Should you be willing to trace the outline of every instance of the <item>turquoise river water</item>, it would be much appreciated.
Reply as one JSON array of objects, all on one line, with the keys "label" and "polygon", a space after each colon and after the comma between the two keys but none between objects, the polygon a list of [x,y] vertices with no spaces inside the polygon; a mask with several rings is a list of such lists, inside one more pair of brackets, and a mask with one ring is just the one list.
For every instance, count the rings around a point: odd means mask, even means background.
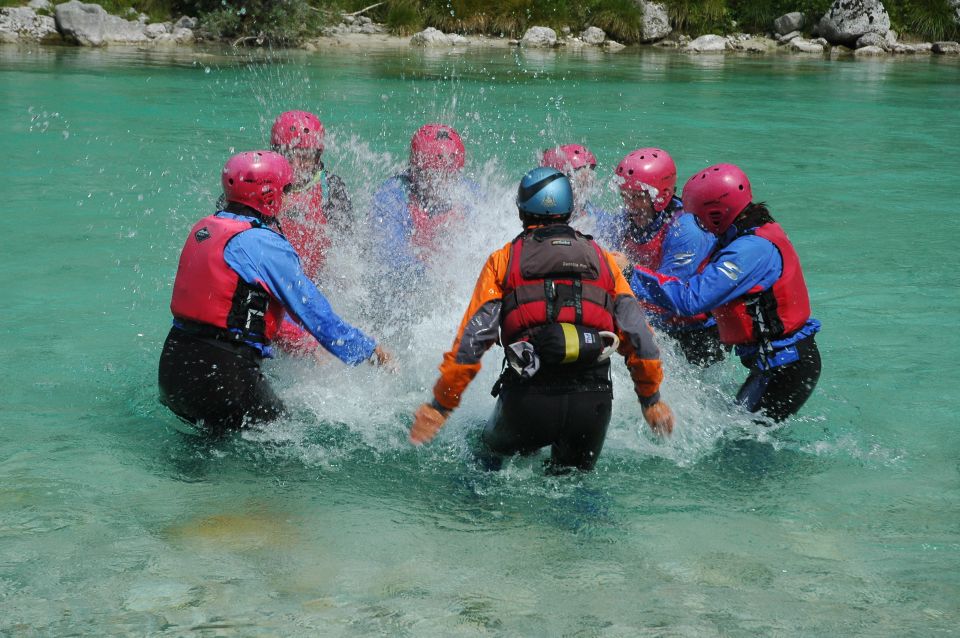
[{"label": "turquoise river water", "polygon": [[[460,54],[412,52],[231,55],[0,48],[0,139],[4,152],[2,283],[8,311],[0,329],[0,634],[19,636],[113,635],[310,636],[926,636],[956,634],[960,619],[960,432],[958,417],[960,182],[960,64],[942,59],[835,61],[790,57],[697,57],[650,51],[604,56],[487,50]],[[568,140],[584,140],[600,157],[600,200],[612,203],[605,179],[627,149],[662,144],[677,157],[681,179],[712,162],[741,163],[800,251],[821,332],[824,377],[801,414],[777,431],[764,431],[728,403],[744,374],[734,360],[705,372],[691,371],[664,342],[667,379],[662,392],[679,417],[674,438],[660,442],[645,431],[623,367],[617,366],[614,422],[598,468],[590,475],[545,477],[539,458],[513,460],[501,473],[484,474],[471,464],[471,439],[488,414],[499,355],[491,352],[464,405],[433,444],[416,450],[404,440],[412,409],[425,399],[485,255],[518,232],[509,193],[538,150]],[[318,110],[331,133],[326,158],[354,194],[360,236],[334,246],[329,273],[320,283],[338,310],[398,351],[400,374],[323,362],[276,359],[266,369],[296,416],[224,441],[206,443],[180,433],[156,399],[156,366],[179,249],[189,225],[214,207],[221,164],[232,151],[263,146],[270,120],[283,109]],[[363,217],[377,183],[402,164],[410,134],[422,123],[437,120],[457,125],[467,141],[468,170],[484,190],[484,223],[463,232],[405,325],[379,323],[360,281],[392,276],[363,259]],[[395,281],[385,304],[403,304],[406,282]]]}]

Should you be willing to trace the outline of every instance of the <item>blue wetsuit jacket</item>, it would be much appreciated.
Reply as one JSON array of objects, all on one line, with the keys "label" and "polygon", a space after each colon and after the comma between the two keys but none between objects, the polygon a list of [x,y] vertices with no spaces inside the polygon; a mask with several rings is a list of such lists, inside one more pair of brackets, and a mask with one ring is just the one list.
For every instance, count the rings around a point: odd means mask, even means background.
[{"label": "blue wetsuit jacket", "polygon": [[[636,269],[632,276],[631,287],[639,298],[684,316],[689,316],[709,311],[745,295],[756,286],[767,290],[781,277],[783,264],[781,256],[774,244],[766,239],[750,234],[738,236],[736,227],[732,226],[719,240],[717,247],[703,271],[684,280],[657,275],[643,269]],[[802,328],[783,339],[764,344],[736,345],[736,354],[745,359],[752,359],[763,345],[766,358],[758,364],[762,367],[774,367],[796,361],[796,350],[793,345],[819,331],[821,322],[811,317]]]},{"label": "blue wetsuit jacket", "polygon": [[[347,364],[356,365],[370,358],[375,350],[375,342],[360,330],[348,324],[335,313],[326,298],[301,269],[299,257],[288,241],[280,234],[265,227],[256,227],[233,236],[224,249],[224,260],[246,283],[260,287],[281,301],[290,316],[294,317],[326,349]],[[257,224],[261,223],[256,218],[220,211],[217,216]],[[272,356],[272,348],[253,342],[246,342],[267,357]]]}]

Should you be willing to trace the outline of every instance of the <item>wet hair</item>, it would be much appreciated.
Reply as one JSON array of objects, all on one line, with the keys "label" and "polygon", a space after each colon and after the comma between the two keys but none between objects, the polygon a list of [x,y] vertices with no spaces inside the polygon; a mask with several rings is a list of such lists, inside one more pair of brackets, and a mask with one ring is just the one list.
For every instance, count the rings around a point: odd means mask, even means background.
[{"label": "wet hair", "polygon": [[763,224],[775,222],[765,202],[751,202],[737,217],[734,222],[738,229],[743,230],[754,228]]},{"label": "wet hair", "polygon": [[535,226],[559,224],[567,224],[571,217],[572,213],[561,215],[547,216],[543,215],[529,214],[522,211],[518,211],[519,217],[524,227]]}]

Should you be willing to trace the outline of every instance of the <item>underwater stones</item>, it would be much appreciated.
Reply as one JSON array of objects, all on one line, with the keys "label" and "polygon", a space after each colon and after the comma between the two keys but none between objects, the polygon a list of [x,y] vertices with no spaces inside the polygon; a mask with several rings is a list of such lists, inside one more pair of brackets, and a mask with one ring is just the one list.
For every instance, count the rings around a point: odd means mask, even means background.
[{"label": "underwater stones", "polygon": [[469,44],[469,40],[457,34],[446,34],[432,27],[426,29],[413,35],[410,40],[410,44],[414,46],[433,47],[442,47]]},{"label": "underwater stones", "polygon": [[37,42],[48,42],[60,40],[60,35],[56,28],[55,21],[51,16],[37,15],[32,7],[10,7],[0,10],[0,42],[14,43],[22,41]]},{"label": "underwater stones", "polygon": [[797,12],[792,12],[781,16],[774,20],[774,28],[776,33],[784,34],[802,30],[806,22],[804,14]]},{"label": "underwater stones", "polygon": [[590,45],[599,45],[603,43],[606,38],[606,35],[604,31],[598,27],[590,26],[581,33],[580,37],[583,42]]},{"label": "underwater stones", "polygon": [[55,10],[55,19],[57,28],[64,38],[84,46],[100,46],[111,43],[141,43],[147,40],[142,23],[134,22],[108,14],[100,5],[84,3],[74,0],[57,6]]},{"label": "underwater stones", "polygon": [[877,33],[884,36],[890,28],[890,18],[881,0],[835,0],[830,8],[821,19],[817,26],[817,34],[824,36],[831,44],[841,44],[852,47],[862,35],[869,33]]},{"label": "underwater stones", "polygon": [[521,46],[531,48],[551,48],[557,46],[557,35],[555,31],[549,27],[535,26],[528,28],[520,42]]},{"label": "underwater stones", "polygon": [[622,50],[626,48],[626,46],[620,43],[613,40],[607,40],[600,45],[606,50],[610,52],[616,52]]},{"label": "underwater stones", "polygon": [[666,6],[662,3],[643,0],[639,0],[638,3],[642,11],[641,36],[641,41],[646,42],[652,42],[661,40],[672,32],[668,12]]},{"label": "underwater stones", "polygon": [[725,37],[713,34],[709,34],[698,37],[685,46],[685,50],[693,52],[703,53],[708,52],[721,52],[726,50],[727,46],[727,40]]}]

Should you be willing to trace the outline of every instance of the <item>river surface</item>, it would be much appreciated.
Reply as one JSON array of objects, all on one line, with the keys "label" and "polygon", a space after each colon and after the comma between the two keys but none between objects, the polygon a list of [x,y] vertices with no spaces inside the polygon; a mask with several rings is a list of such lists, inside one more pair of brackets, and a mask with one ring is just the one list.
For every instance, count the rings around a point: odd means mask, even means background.
[{"label": "river surface", "polygon": [[[22,636],[106,635],[327,636],[929,636],[955,634],[960,623],[960,426],[958,419],[960,181],[960,64],[941,58],[827,61],[819,58],[690,56],[654,51],[601,55],[507,51],[338,53],[209,54],[1,47],[0,52],[0,139],[4,153],[2,288],[6,301],[0,353],[0,634]],[[677,160],[681,180],[712,162],[739,163],[799,249],[821,333],[824,372],[814,397],[784,428],[766,431],[729,403],[745,373],[735,360],[705,371],[691,370],[668,342],[661,342],[667,377],[662,393],[679,417],[674,438],[660,442],[645,429],[623,367],[616,364],[614,422],[595,473],[546,477],[540,457],[512,460],[501,473],[483,473],[472,464],[472,442],[490,411],[500,353],[491,352],[459,411],[433,444],[414,450],[404,439],[412,411],[427,395],[485,256],[519,231],[510,192],[541,148],[573,140],[585,142],[599,157],[598,202],[615,204],[606,180],[621,156],[637,146],[663,145]],[[274,115],[291,107],[318,110],[328,129],[327,165],[346,180],[357,208],[356,236],[336,243],[321,287],[341,314],[382,338],[399,355],[399,375],[325,361],[278,359],[265,368],[295,416],[226,440],[205,442],[181,433],[156,398],[156,363],[169,323],[168,302],[180,247],[190,224],[213,209],[222,163],[233,152],[262,146]],[[375,186],[403,164],[411,132],[427,121],[445,121],[462,130],[468,149],[467,170],[483,192],[483,219],[450,245],[418,292],[363,256],[364,219]]]}]

